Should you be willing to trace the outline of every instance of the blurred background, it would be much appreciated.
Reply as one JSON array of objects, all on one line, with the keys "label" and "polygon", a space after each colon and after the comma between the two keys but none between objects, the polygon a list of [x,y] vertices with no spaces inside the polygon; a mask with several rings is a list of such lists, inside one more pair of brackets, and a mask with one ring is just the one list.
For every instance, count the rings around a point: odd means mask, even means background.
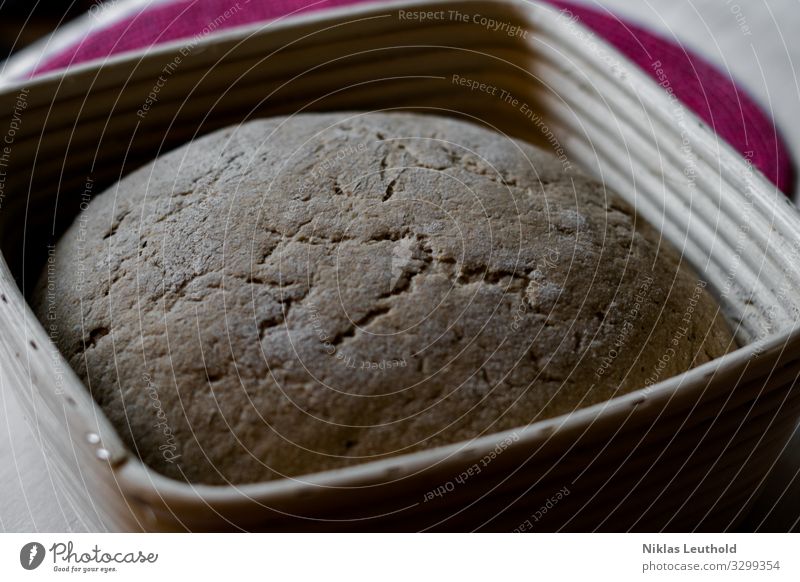
[{"label": "blurred background", "polygon": [[0,0],[0,60],[41,38],[61,24],[89,10],[93,5],[99,6],[104,3],[100,0],[73,0],[69,1],[49,0]]},{"label": "blurred background", "polygon": [[[780,129],[795,159],[800,158],[800,125],[796,122],[800,107],[800,82],[797,72],[800,68],[800,3],[796,0],[657,0],[639,3],[628,0],[572,0],[602,10],[608,10],[631,22],[645,26],[701,55],[708,61],[737,80],[756,100]],[[13,401],[0,391],[0,510],[0,531],[84,531],[87,526],[49,479],[46,460]],[[0,61],[28,46],[69,21],[91,11],[94,15],[105,14],[114,6],[155,3],[165,0],[0,0]],[[741,526],[742,530],[783,531],[800,529],[800,434],[799,430],[766,485],[752,513]],[[794,193],[794,201],[800,201],[799,183]],[[0,65],[3,75],[8,72]]]}]

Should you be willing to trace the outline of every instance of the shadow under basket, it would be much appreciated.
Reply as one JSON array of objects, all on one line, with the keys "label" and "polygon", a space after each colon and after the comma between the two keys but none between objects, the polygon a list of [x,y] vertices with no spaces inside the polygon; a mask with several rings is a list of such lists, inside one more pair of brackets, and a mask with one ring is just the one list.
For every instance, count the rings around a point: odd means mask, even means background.
[{"label": "shadow under basket", "polygon": [[[800,218],[791,203],[741,157],[618,52],[551,7],[525,2],[460,1],[361,6],[313,13],[86,64],[5,89],[0,94],[1,128],[10,128],[0,200],[0,359],[0,379],[21,401],[74,504],[98,530],[498,530],[718,530],[736,527],[796,425],[800,410],[798,309]],[[250,118],[312,110],[352,110],[404,109],[466,118],[560,152],[621,194],[683,254],[715,294],[742,347],[726,356],[642,390],[560,417],[463,443],[303,477],[237,486],[194,486],[155,474],[128,450],[24,300],[47,257],[47,245],[73,219],[88,189],[93,195],[157,154],[214,129]],[[512,94],[517,104],[455,83],[453,75],[491,84]],[[453,10],[468,17],[418,22],[400,12]],[[510,35],[475,23],[474,14],[518,27],[527,34]],[[157,100],[142,108],[157,85]]]}]

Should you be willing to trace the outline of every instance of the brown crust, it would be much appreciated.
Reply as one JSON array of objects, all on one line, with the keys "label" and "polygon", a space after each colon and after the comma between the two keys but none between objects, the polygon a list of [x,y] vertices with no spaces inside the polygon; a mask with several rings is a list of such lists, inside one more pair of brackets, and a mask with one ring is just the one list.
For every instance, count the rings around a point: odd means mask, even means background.
[{"label": "brown crust", "polygon": [[256,121],[214,133],[157,159],[96,198],[59,242],[55,253],[59,347],[128,443],[153,468],[168,475],[201,483],[252,482],[328,469],[513,428],[597,402],[668,377],[729,351],[733,341],[714,301],[666,243],[638,225],[630,208],[595,182],[569,169],[544,151],[463,122],[408,114],[345,114],[337,112]]}]

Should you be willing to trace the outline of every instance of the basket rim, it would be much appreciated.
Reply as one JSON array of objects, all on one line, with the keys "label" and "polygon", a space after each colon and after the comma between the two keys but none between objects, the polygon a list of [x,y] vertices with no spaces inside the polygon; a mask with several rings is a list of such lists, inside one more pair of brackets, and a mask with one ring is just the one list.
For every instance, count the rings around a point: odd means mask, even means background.
[{"label": "basket rim", "polygon": [[[262,482],[242,484],[210,485],[188,483],[164,476],[149,467],[125,446],[123,456],[115,459],[112,468],[116,480],[132,493],[155,503],[167,494],[172,500],[201,501],[215,504],[238,503],[244,498],[261,500],[296,494],[298,487],[313,486],[319,490],[353,488],[355,483],[384,482],[387,471],[401,465],[419,470],[454,459],[467,450],[480,454],[515,434],[519,437],[514,446],[529,446],[555,438],[565,438],[588,427],[602,428],[630,415],[631,407],[654,408],[669,402],[675,397],[689,398],[706,388],[710,382],[721,383],[729,376],[738,375],[753,359],[769,354],[781,358],[785,352],[800,344],[800,323],[795,321],[790,327],[739,347],[730,353],[674,376],[663,379],[652,385],[567,414],[541,420],[527,426],[489,434],[471,440],[362,463],[343,468]],[[265,24],[250,24],[212,34],[199,40],[198,46],[207,47],[245,39],[254,34],[272,34],[301,26],[332,21],[338,18],[387,12],[402,7],[454,6],[455,2],[418,0],[394,0],[385,4],[368,4],[310,12]],[[13,95],[21,89],[66,84],[98,70],[138,62],[146,51],[148,58],[174,54],[175,49],[187,44],[185,40],[165,44],[145,51],[133,51],[44,74],[33,79],[16,81],[0,89],[0,98]],[[693,120],[693,137],[713,139],[723,166],[741,170],[745,163],[730,145],[710,134],[710,129],[688,109],[685,114]],[[654,108],[669,106],[667,98],[653,80],[631,66],[626,79],[655,99]],[[558,8],[525,0],[492,2],[485,0],[457,0],[461,5],[525,8],[552,15],[558,14]],[[770,208],[769,192],[777,190],[757,169],[751,168],[755,209],[760,213]],[[786,229],[800,234],[800,214],[774,212],[770,215]],[[52,342],[23,297],[27,326],[34,326],[36,338]],[[95,401],[89,398],[94,417],[110,427],[110,423]],[[601,38],[596,41],[626,64],[627,59]],[[642,390],[647,390],[647,401],[642,401]]]},{"label": "basket rim", "polygon": [[[213,503],[280,496],[296,493],[298,488],[312,486],[319,489],[354,489],[386,484],[386,473],[402,464],[404,473],[415,473],[449,461],[467,450],[480,458],[499,444],[517,436],[511,446],[527,448],[556,439],[568,440],[577,433],[589,434],[591,428],[601,430],[623,419],[629,418],[631,407],[658,409],[676,397],[691,398],[697,390],[703,390],[711,381],[720,382],[737,375],[758,355],[779,351],[779,357],[794,347],[800,347],[800,323],[792,328],[741,347],[727,354],[652,385],[572,412],[544,419],[525,426],[492,433],[469,440],[356,464],[347,467],[253,483],[218,485],[184,482],[159,474],[131,453],[114,469],[118,476],[137,491],[152,489],[154,493],[193,499],[201,499]],[[642,393],[648,389],[646,400],[642,401]]]}]

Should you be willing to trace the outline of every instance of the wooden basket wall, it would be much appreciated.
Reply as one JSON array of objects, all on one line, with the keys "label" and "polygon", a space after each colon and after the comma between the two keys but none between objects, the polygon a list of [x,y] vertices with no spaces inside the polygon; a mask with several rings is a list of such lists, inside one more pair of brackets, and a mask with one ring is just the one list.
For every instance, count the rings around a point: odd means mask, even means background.
[{"label": "wooden basket wall", "polygon": [[[13,111],[25,103],[9,147],[0,208],[0,381],[20,398],[74,501],[99,529],[142,530],[405,530],[434,529],[538,530],[715,529],[731,527],[746,509],[797,422],[800,410],[798,309],[800,218],[792,205],[741,158],[624,57],[552,7],[524,2],[455,0],[450,2],[409,2],[326,11],[195,39],[190,45],[176,43],[43,77],[0,92],[0,131],[11,126]],[[743,347],[729,355],[651,387],[572,414],[469,442],[301,478],[235,487],[189,486],[153,473],[125,448],[111,425],[58,352],[24,300],[46,257],[45,241],[73,218],[89,178],[94,193],[158,154],[193,137],[248,118],[307,110],[392,109],[397,107],[475,119],[511,135],[553,146],[553,137],[574,160],[623,195],[687,257],[717,295]],[[497,85],[533,107],[544,121],[538,127],[517,108],[451,82],[453,73]],[[399,17],[398,10],[457,11],[469,18],[414,22]],[[166,67],[181,59],[160,90],[157,103],[145,116],[136,115]],[[446,485],[498,447],[504,450],[476,476],[459,485]],[[474,23],[473,14],[522,27],[527,35],[508,35]],[[552,510],[540,511],[560,491],[568,491]],[[693,165],[693,183],[687,186],[686,163]]]}]

